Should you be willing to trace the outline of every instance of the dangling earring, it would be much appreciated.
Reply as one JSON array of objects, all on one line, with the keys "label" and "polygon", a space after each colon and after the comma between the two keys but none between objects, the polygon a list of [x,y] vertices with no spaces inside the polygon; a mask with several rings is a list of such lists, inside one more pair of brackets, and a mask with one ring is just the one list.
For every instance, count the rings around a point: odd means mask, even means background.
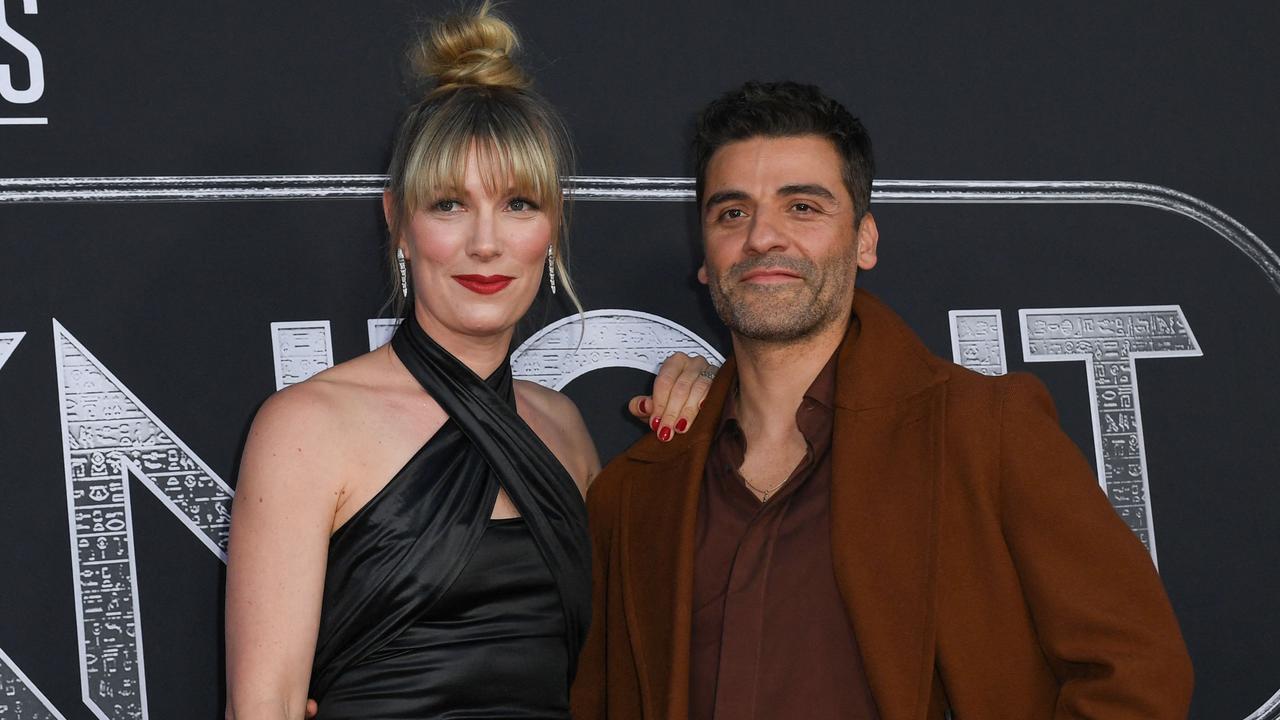
[{"label": "dangling earring", "polygon": [[403,297],[407,298],[408,294],[407,283],[407,266],[404,254],[402,248],[397,248],[397,257],[401,288]]},{"label": "dangling earring", "polygon": [[555,270],[554,259],[554,246],[549,244],[547,254],[548,274],[550,286],[550,290],[553,295],[556,293]]}]

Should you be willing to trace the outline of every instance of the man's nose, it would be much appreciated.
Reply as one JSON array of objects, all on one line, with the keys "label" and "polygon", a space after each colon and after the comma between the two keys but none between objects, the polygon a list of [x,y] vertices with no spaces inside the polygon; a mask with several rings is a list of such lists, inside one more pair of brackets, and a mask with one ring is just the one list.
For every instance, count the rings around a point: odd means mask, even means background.
[{"label": "man's nose", "polygon": [[748,227],[743,249],[750,254],[763,254],[784,249],[787,244],[787,239],[785,234],[779,226],[776,218],[769,211],[759,211],[754,215]]}]

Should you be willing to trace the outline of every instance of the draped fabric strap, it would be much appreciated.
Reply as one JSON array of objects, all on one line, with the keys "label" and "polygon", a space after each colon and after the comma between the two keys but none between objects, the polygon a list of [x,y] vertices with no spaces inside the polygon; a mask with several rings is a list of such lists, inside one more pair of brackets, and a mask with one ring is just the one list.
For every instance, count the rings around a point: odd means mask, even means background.
[{"label": "draped fabric strap", "polygon": [[590,545],[585,505],[574,481],[550,451],[517,414],[510,366],[506,362],[484,381],[437,344],[420,327],[411,310],[390,343],[397,356],[450,418],[379,492],[331,536],[310,691],[320,701],[339,679],[368,663],[378,661],[383,650],[443,598],[474,555],[487,526],[500,487],[505,490],[521,514],[558,590],[566,634],[567,678],[571,682],[590,621],[591,581]]},{"label": "draped fabric strap", "polygon": [[[591,548],[585,504],[575,482],[555,456],[516,412],[514,389],[509,362],[505,360],[491,379],[496,380],[493,388],[429,337],[419,324],[412,308],[390,343],[396,355],[480,453],[524,519],[541,554],[557,584],[564,613],[569,664],[568,675],[570,682],[576,671],[578,654],[587,634],[591,617]],[[489,513],[488,508],[478,522],[486,523]]]}]

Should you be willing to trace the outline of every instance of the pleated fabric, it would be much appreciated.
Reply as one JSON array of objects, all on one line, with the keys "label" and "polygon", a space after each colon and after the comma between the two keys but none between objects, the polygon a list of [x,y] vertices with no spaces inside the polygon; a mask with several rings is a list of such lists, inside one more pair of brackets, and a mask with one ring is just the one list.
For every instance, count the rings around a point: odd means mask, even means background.
[{"label": "pleated fabric", "polygon": [[[566,697],[590,620],[591,564],[585,505],[571,476],[516,412],[511,366],[505,362],[488,379],[481,379],[424,333],[411,308],[392,340],[391,349],[450,418],[377,495],[331,537],[311,691],[320,704],[320,718],[489,717],[565,717],[560,700]],[[500,488],[505,490],[523,519],[497,529],[488,519]]]}]

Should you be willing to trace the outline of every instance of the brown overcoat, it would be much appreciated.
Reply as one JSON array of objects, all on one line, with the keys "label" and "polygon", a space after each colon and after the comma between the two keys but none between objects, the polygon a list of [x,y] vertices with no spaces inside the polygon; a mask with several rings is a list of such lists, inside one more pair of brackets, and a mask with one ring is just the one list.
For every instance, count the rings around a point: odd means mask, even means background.
[{"label": "brown overcoat", "polygon": [[[1059,427],[1049,395],[1038,380],[1021,373],[991,379],[932,356],[895,313],[861,289],[853,304],[862,327],[856,341],[841,347],[838,367],[831,495],[831,539],[835,578],[864,657],[868,679],[883,720],[934,720],[949,707],[957,720],[1000,718],[1185,718],[1190,698],[1193,671],[1175,618],[1148,554],[1108,503],[1087,462]],[[578,720],[687,719],[695,522],[704,464],[724,399],[736,373],[732,359],[721,370],[693,428],[664,445],[649,435],[609,464],[591,486],[588,499],[594,554],[594,618],[573,689],[573,714]]]}]

